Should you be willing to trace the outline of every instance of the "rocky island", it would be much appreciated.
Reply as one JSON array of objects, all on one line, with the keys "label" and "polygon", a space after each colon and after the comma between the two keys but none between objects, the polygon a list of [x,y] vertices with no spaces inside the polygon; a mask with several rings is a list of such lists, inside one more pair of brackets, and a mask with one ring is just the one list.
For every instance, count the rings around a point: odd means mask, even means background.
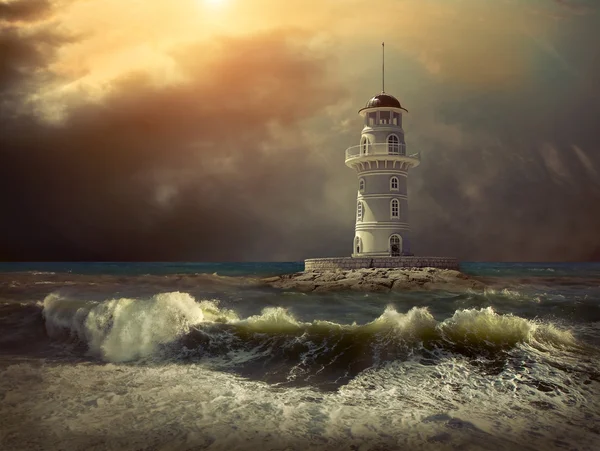
[{"label": "rocky island", "polygon": [[484,289],[484,283],[456,270],[426,267],[422,268],[366,268],[342,270],[307,271],[261,279],[262,282],[275,288],[294,290],[305,292],[351,291],[382,292],[412,290],[425,290],[438,289],[450,291],[463,291],[468,288],[475,289]]}]

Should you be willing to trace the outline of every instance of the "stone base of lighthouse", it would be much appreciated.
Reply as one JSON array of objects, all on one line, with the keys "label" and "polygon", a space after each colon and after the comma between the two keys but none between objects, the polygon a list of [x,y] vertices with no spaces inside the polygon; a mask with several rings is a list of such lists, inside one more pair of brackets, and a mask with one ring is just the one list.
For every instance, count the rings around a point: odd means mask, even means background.
[{"label": "stone base of lighthouse", "polygon": [[345,270],[367,268],[404,268],[404,269],[429,267],[441,269],[446,269],[459,270],[459,263],[456,258],[446,257],[429,257],[403,256],[401,257],[385,257],[363,258],[346,257],[332,258],[317,258],[305,260],[305,271],[326,271]]}]

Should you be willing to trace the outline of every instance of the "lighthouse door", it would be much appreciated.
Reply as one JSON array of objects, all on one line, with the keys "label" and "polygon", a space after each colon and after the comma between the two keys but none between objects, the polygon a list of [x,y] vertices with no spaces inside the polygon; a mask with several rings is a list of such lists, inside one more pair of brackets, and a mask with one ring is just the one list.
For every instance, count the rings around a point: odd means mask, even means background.
[{"label": "lighthouse door", "polygon": [[401,251],[400,238],[398,235],[392,235],[390,238],[390,252],[391,256],[399,256],[401,255]]}]

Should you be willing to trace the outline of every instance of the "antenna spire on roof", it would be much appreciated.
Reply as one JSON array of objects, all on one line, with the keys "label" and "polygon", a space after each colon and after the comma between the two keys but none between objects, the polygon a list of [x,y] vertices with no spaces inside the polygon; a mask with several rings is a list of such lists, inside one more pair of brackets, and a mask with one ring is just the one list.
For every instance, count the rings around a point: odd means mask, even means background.
[{"label": "antenna spire on roof", "polygon": [[385,93],[385,51],[384,42],[382,42],[382,93]]}]

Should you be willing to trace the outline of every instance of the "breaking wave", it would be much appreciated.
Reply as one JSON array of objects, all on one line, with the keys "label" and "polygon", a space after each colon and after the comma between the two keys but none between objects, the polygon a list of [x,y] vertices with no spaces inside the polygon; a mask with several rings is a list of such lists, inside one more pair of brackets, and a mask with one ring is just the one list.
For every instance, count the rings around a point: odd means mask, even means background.
[{"label": "breaking wave", "polygon": [[343,324],[318,320],[303,323],[282,307],[267,307],[258,315],[240,318],[234,311],[220,308],[217,301],[197,301],[187,293],[174,292],[155,295],[145,300],[122,298],[102,302],[71,299],[57,294],[48,295],[42,304],[47,334],[54,339],[73,338],[87,345],[88,352],[109,362],[156,361],[165,359],[183,361],[203,359],[207,362],[234,370],[247,375],[259,372],[261,378],[278,382],[305,380],[328,382],[347,380],[367,368],[392,361],[419,358],[425,365],[430,359],[438,360],[449,353],[485,360],[505,358],[507,352],[522,344],[543,350],[554,348],[577,348],[578,344],[570,331],[559,328],[552,324],[533,321],[516,316],[498,314],[491,308],[456,310],[453,316],[438,322],[426,307],[414,307],[404,314],[389,306],[377,319],[365,324]]},{"label": "breaking wave", "polygon": [[59,338],[67,331],[81,340],[85,341],[92,353],[99,354],[106,360],[116,362],[127,361],[153,354],[159,345],[167,343],[188,332],[192,325],[201,323],[206,318],[202,308],[190,295],[179,293],[158,294],[145,301],[124,298],[111,300],[104,302],[83,302],[51,294],[45,298],[43,312],[46,322],[46,330],[50,337]]}]

